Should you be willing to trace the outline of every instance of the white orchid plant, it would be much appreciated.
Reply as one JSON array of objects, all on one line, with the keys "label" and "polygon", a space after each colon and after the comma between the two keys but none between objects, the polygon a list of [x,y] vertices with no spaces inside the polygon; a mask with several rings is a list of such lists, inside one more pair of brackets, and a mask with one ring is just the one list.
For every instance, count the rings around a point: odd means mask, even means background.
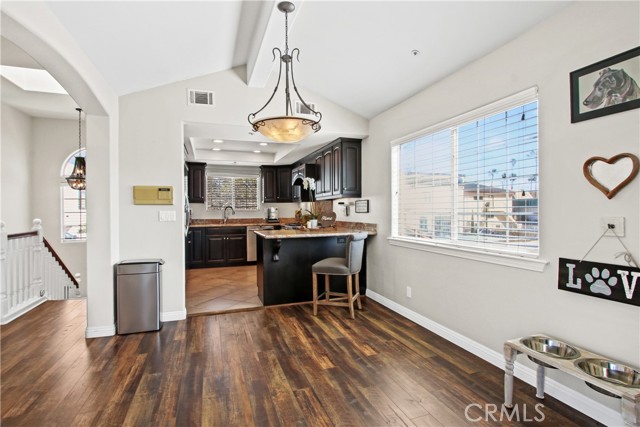
[{"label": "white orchid plant", "polygon": [[309,213],[308,217],[311,219],[318,219],[320,212],[319,214],[318,208],[314,199],[314,193],[316,189],[316,180],[311,177],[305,177],[302,182],[304,190],[308,190],[310,197],[310,204],[309,209],[305,209]]}]

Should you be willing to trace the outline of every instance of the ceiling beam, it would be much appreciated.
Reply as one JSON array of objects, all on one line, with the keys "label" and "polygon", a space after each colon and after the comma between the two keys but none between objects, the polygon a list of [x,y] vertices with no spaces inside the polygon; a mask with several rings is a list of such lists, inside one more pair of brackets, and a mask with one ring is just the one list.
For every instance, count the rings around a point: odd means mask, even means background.
[{"label": "ceiling beam", "polygon": [[[272,51],[275,46],[284,49],[284,14],[278,10],[276,1],[269,1],[264,3],[262,10],[260,14],[249,50],[247,62],[247,86],[252,87],[261,88],[265,87],[273,70],[278,62],[273,60],[273,55]],[[303,0],[296,0],[295,5],[296,9],[293,13],[289,15],[289,33],[291,33],[296,17],[302,8],[303,4]]]}]

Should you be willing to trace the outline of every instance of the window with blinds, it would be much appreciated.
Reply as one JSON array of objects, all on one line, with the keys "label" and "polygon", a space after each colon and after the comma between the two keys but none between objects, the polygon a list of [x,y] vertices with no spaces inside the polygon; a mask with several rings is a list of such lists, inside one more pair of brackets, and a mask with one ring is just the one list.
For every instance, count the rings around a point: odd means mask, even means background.
[{"label": "window with blinds", "polygon": [[227,176],[211,174],[207,174],[207,197],[206,201],[208,210],[222,210],[226,206],[232,206],[234,209],[242,211],[255,211],[259,210],[259,176]]},{"label": "window with blinds", "polygon": [[71,188],[65,183],[60,185],[61,190],[62,212],[62,241],[82,241],[86,240],[86,201],[85,190],[75,190]]},{"label": "window with blinds", "polygon": [[539,251],[538,189],[538,113],[537,90],[533,88],[403,138],[392,143],[392,236],[445,246],[481,249],[485,251],[515,255],[537,256]]}]

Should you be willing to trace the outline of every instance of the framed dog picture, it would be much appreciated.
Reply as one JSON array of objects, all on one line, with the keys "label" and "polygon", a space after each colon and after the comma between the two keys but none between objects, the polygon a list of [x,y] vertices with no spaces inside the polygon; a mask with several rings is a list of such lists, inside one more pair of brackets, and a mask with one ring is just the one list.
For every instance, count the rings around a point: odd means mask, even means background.
[{"label": "framed dog picture", "polygon": [[571,107],[571,122],[573,123],[633,109],[640,107],[640,46],[630,50],[577,70],[570,73]]}]

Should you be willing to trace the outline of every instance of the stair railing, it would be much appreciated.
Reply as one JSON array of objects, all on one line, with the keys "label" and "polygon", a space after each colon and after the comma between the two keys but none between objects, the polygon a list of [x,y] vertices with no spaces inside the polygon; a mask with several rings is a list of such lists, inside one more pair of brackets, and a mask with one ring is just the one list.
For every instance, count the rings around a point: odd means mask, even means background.
[{"label": "stair railing", "polygon": [[34,219],[32,231],[8,235],[5,229],[4,223],[0,222],[0,301],[0,324],[6,324],[49,299],[66,299],[77,296],[78,280],[69,270],[57,254],[44,238],[41,219]]}]

